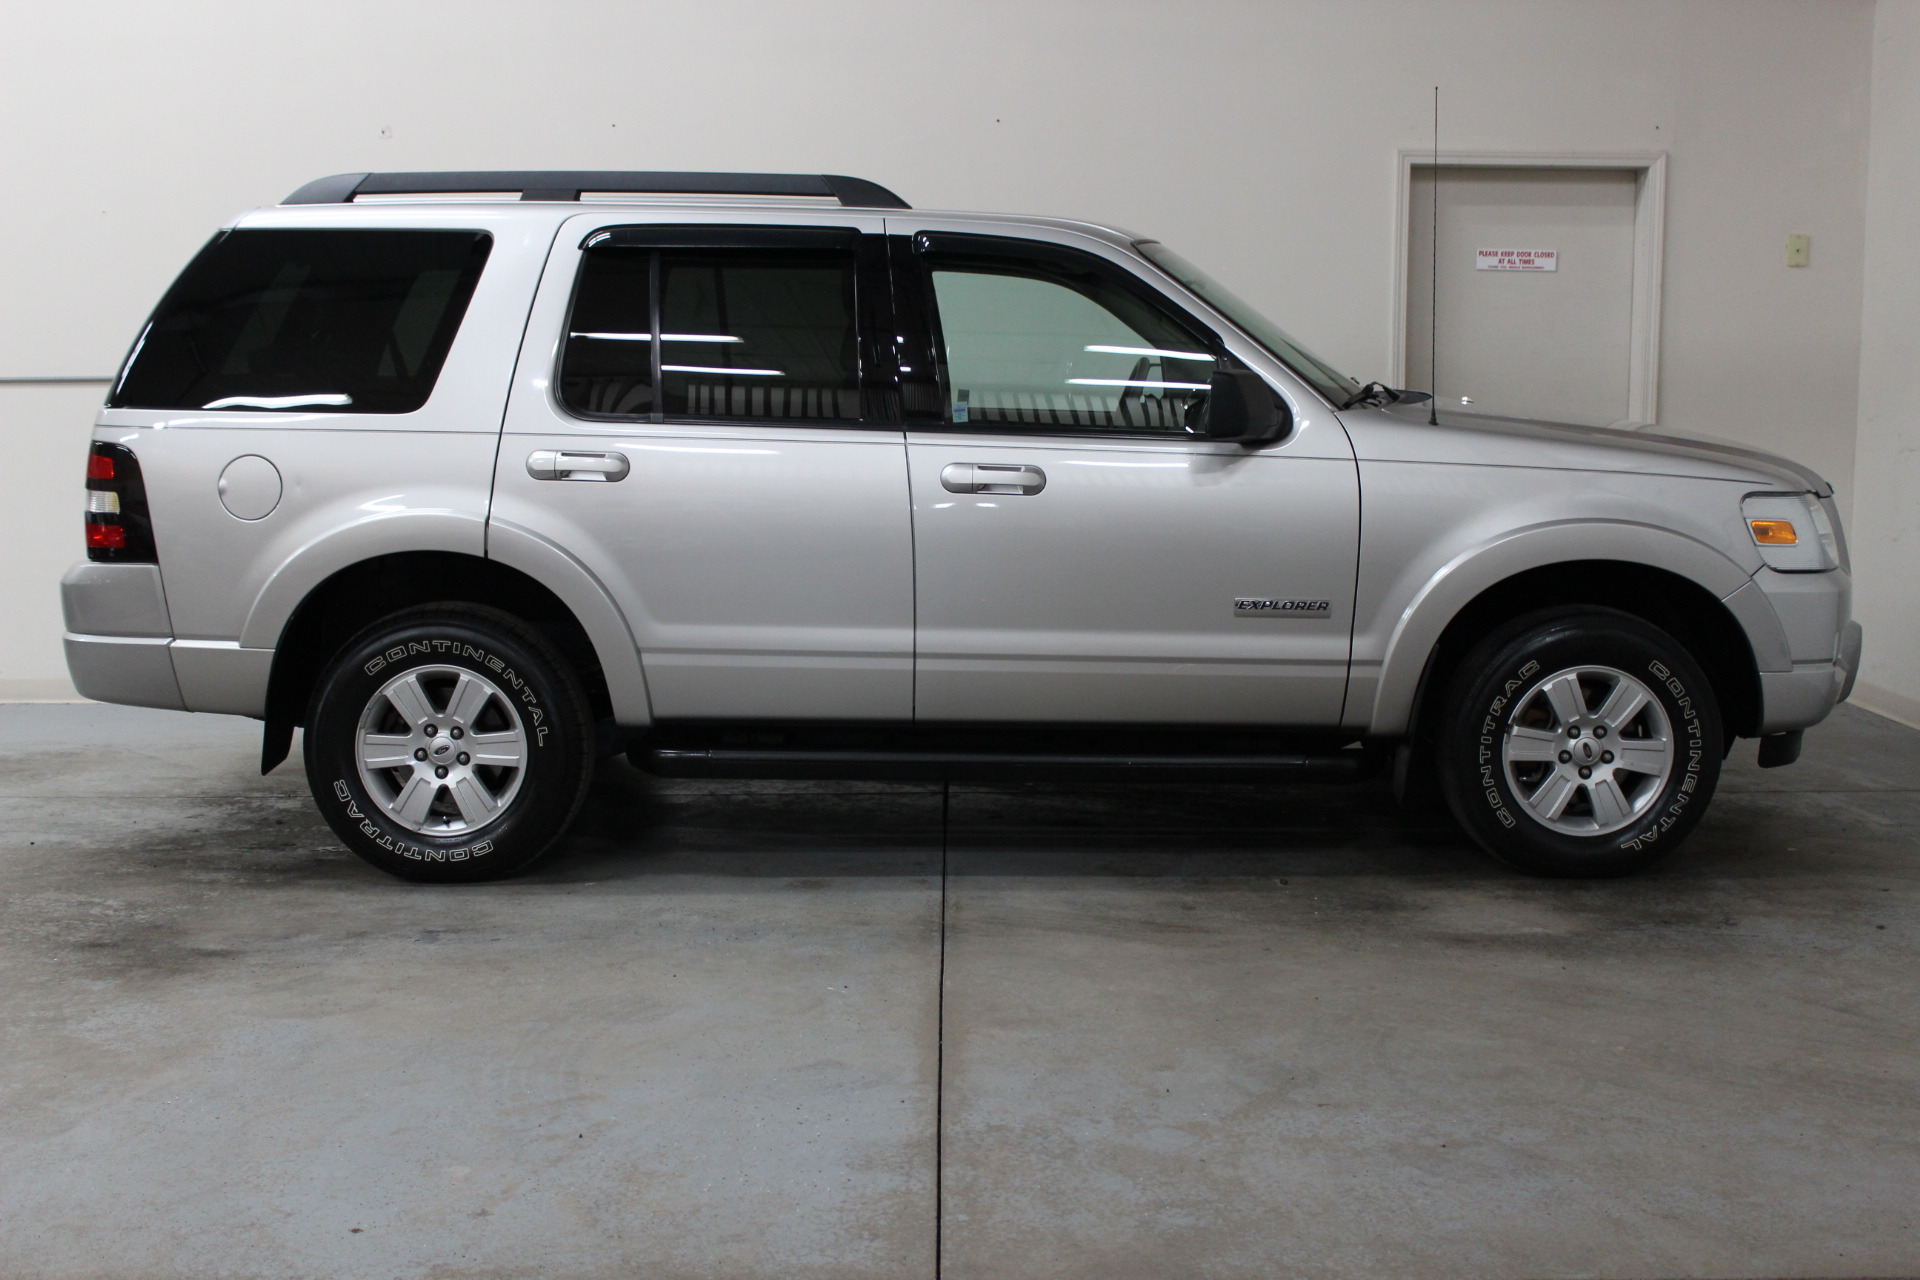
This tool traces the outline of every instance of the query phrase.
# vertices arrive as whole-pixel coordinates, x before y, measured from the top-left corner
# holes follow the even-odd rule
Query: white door
[[[581,561],[605,586],[634,630],[655,718],[909,719],[912,712],[912,560],[903,435],[889,406],[874,397],[866,348],[872,276],[862,276],[858,232],[880,232],[880,218],[843,218],[839,228],[594,228],[577,219],[563,230],[536,305],[501,444],[492,519],[530,530]]]
[[[1581,168],[1441,166],[1438,187],[1438,390],[1442,409],[1600,425],[1628,420],[1636,210],[1639,175],[1635,171]],[[1433,311],[1435,168],[1415,166],[1410,201],[1406,331],[1406,385],[1421,389],[1434,387]]]
[[[1060,247],[957,236],[922,238],[920,282],[934,302],[947,422],[909,429],[917,595],[916,717],[923,722],[960,721],[1332,725],[1340,718],[1347,671],[1357,533],[1357,480],[1350,449],[1332,413],[1302,405],[1291,437],[1259,448],[1204,440],[1184,430],[1225,350],[1217,338],[1110,262]]]

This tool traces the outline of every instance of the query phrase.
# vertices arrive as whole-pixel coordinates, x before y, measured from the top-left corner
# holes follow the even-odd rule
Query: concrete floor
[[[1657,872],[1625,883],[1537,883],[1491,868],[1447,830],[1396,818],[1379,788],[1144,788],[662,783],[610,766],[568,851],[539,875],[500,885],[436,889],[387,880],[336,846],[292,766],[261,780],[250,722],[92,706],[3,706],[0,727],[0,1277],[915,1277],[966,1277],[1703,1277],[1920,1275],[1920,731],[1842,707],[1791,770],[1759,773],[1746,746],[1692,844]]]

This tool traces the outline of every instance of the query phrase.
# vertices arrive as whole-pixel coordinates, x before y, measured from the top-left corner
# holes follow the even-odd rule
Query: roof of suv
[[[598,209],[623,206],[653,210],[805,210],[818,213],[835,207],[851,212],[909,211],[912,207],[892,191],[868,180],[840,175],[608,171],[439,171],[338,174],[308,182],[280,202],[280,207],[364,204],[383,206],[499,206],[503,203],[574,203]],[[1107,224],[1034,215],[922,210],[922,216],[1016,224],[1088,233],[1112,242],[1131,243],[1143,237]]]

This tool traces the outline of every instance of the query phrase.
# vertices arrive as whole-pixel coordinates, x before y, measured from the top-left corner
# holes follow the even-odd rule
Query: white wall
[[[1747,440],[1803,458],[1847,491],[1853,475],[1872,12],[1869,0],[1512,0],[1279,2],[1062,0],[959,4],[781,0],[607,3],[25,3],[12,6],[0,44],[0,125],[8,200],[0,201],[0,377],[109,373],[159,291],[220,220],[325,173],[369,169],[554,167],[754,169],[854,173],[890,185],[916,205],[1087,215],[1157,235],[1219,274],[1336,363],[1365,379],[1385,374],[1390,343],[1396,149],[1427,145],[1432,85],[1443,85],[1442,146],[1462,150],[1668,150],[1670,157],[1661,422]],[[0,681],[60,677],[54,581],[77,547],[83,397],[0,388],[0,437],[40,462],[0,467],[0,556]],[[1784,236],[1813,234],[1813,266],[1785,269]],[[54,517],[58,551],[22,544]]]
[[[1872,110],[1854,518],[1851,528],[1856,584],[1856,615],[1867,629],[1863,668],[1854,700],[1873,709],[1920,726],[1920,221],[1914,214],[1920,207],[1920,1],[1880,0],[1874,27]]]

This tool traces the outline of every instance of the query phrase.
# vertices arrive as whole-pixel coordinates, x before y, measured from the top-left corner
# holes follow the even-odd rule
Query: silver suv
[[[1102,226],[1040,218],[917,212],[879,185],[837,176],[539,172],[354,174],[322,179],[223,228],[188,266],[141,331],[98,419],[88,465],[87,558],[63,580],[68,664],[80,692],[100,700],[263,719],[263,771],[282,762],[300,725],[311,792],[341,839],[371,863],[412,880],[476,880],[522,871],[554,848],[581,805],[596,760],[620,751],[660,775],[1320,780],[1391,769],[1400,795],[1440,794],[1476,841],[1513,866],[1548,875],[1620,875],[1669,852],[1701,817],[1735,738],[1759,737],[1761,764],[1782,765],[1850,687],[1861,644],[1831,487],[1797,464],[1740,447],[1666,435],[1434,412],[1430,397],[1348,379],[1162,244]]]

